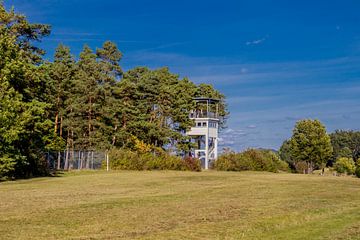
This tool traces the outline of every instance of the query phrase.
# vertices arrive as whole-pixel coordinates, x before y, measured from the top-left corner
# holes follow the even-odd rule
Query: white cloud
[[[263,43],[266,39],[267,38],[263,38],[259,39],[250,41],[248,41],[247,40],[246,45],[250,46],[248,45],[257,45]]]

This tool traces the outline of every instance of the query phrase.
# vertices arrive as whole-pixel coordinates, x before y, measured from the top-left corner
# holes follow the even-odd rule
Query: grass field
[[[246,172],[238,173],[209,171],[200,173],[182,172],[118,172],[70,173],[60,177],[46,178],[0,183],[0,239],[360,239],[360,179],[345,177],[330,177]]]

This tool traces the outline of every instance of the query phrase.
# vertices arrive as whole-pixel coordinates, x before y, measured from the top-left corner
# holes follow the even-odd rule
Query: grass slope
[[[239,173],[209,171],[200,173],[180,172],[118,172],[74,173],[56,178],[46,178],[0,183],[0,239],[7,239],[360,239],[360,179],[350,178],[243,172]]]

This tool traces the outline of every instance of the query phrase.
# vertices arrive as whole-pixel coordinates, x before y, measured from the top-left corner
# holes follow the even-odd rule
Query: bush
[[[299,161],[301,162],[296,162],[295,165],[295,169],[297,173],[301,173],[306,174],[306,173],[308,170],[308,164],[304,161]]]
[[[200,172],[201,170],[201,161],[199,159],[190,157],[186,157],[184,160],[185,165],[187,169],[187,170]]]
[[[155,154],[147,152],[137,152],[125,149],[113,149],[109,154],[110,164],[110,168],[114,170],[167,170],[190,171],[201,171],[201,165],[199,159],[186,159],[182,160],[180,157],[174,156],[169,154],[164,151],[157,150]]]
[[[236,154],[233,152],[229,153],[227,153],[222,155],[216,160],[214,164],[214,168],[220,171],[235,171],[237,170],[236,163],[235,165],[236,161],[235,160],[238,154]]]
[[[360,159],[358,159],[356,163],[355,175],[359,178],[360,178]]]
[[[5,156],[6,157],[0,157],[0,181],[3,180],[5,180],[9,175],[9,173],[14,172],[16,163],[16,161],[10,158]]]
[[[360,166],[357,166],[355,171],[355,175],[359,178],[360,178]]]
[[[280,159],[276,154],[270,151],[266,150],[249,149],[241,153],[236,153],[232,152],[221,155],[215,163],[215,169],[222,171],[266,171],[270,172],[289,171],[288,164]]]
[[[120,149],[115,149],[117,150],[112,150],[109,154],[110,163],[110,168],[114,170],[142,170],[144,165],[142,161],[143,159],[139,157],[137,153],[128,150]]]
[[[178,157],[169,155],[167,156],[149,156],[148,154],[144,169],[147,170],[175,170],[182,171],[187,170],[185,166],[184,161]]]
[[[348,174],[350,175],[355,173],[355,165],[354,161],[351,158],[341,157],[337,159],[334,165],[334,168],[338,173],[343,174]]]

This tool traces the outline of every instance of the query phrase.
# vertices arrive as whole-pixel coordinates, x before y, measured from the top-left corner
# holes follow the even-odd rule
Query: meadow
[[[279,174],[256,172],[218,172],[214,171],[196,172],[157,171],[149,172],[103,172],[70,172],[57,177],[41,178],[0,183],[0,239],[7,239],[360,239],[360,178],[311,175]]]

